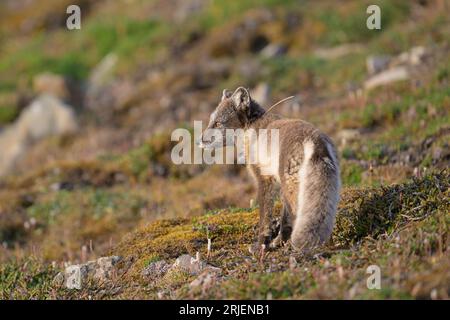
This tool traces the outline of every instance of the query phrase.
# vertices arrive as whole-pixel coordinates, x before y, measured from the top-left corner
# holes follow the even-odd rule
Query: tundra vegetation
[[[13,163],[0,177],[0,299],[181,299],[185,298],[288,299],[322,298],[333,299],[448,299],[450,293],[449,216],[450,208],[450,21],[447,1],[252,1],[90,1],[1,1],[0,5],[0,166],[7,153],[15,155]],[[338,146],[343,187],[332,241],[308,256],[299,255],[287,247],[254,257],[247,248],[254,240],[258,214],[254,187],[244,168],[236,165],[175,165],[171,160],[171,132],[178,127],[193,130],[193,120],[207,120],[225,88],[235,88],[241,85],[249,87],[254,97],[266,108],[286,96],[295,95],[295,99],[277,108],[276,112],[309,121],[331,136]],[[53,94],[74,110],[75,130],[55,129],[44,134],[38,120],[24,117],[32,101],[44,94]],[[69,289],[58,278],[68,265],[83,263],[107,256],[121,257],[105,281],[88,279],[80,289]],[[82,29],[67,31],[65,22],[67,5],[77,3],[82,8]],[[382,14],[382,30],[366,29],[367,5],[377,3]],[[381,290],[368,290],[366,283],[369,265],[379,265],[381,272]],[[183,264],[185,254],[196,257],[205,272],[199,273],[171,266]],[[402,80],[388,80],[391,75],[402,74]],[[20,153],[12,153],[10,146],[21,146]],[[14,134],[20,128],[34,136]],[[279,214],[282,204],[277,200],[274,213]]]

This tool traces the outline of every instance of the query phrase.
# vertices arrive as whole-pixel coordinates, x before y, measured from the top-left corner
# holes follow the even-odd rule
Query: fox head
[[[222,95],[221,100],[215,110],[210,116],[209,124],[197,142],[200,148],[214,148],[223,147],[229,144],[230,139],[227,139],[227,129],[244,129],[254,121],[263,115],[265,111],[250,96],[249,90],[243,87],[239,87],[234,92],[224,89]],[[214,140],[210,139],[212,133]],[[221,137],[221,139],[217,139],[217,137]]]

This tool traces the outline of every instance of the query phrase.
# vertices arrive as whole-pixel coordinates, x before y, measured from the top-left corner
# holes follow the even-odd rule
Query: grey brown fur
[[[248,90],[240,86],[234,93],[224,90],[221,101],[215,111],[211,114],[210,121],[207,129],[221,129],[225,134],[225,129],[243,129],[247,131],[251,129],[279,129],[279,146],[270,151],[270,165],[258,163],[246,165],[257,182],[260,217],[257,245],[277,246],[289,240],[294,248],[305,251],[328,240],[333,229],[339,196],[340,182],[339,165],[335,148],[331,139],[308,122],[295,119],[284,119],[279,115],[268,113],[251,98]],[[280,230],[278,236],[273,240],[271,230],[273,203],[277,184],[280,188],[283,206]],[[201,146],[209,148],[208,142],[201,140]],[[225,140],[220,143],[225,145]]]

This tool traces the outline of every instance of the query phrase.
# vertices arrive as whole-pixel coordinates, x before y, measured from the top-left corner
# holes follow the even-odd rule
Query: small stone
[[[328,48],[321,48],[317,49],[314,53],[316,57],[326,60],[331,60],[339,58],[349,54],[361,52],[363,50],[363,46],[360,44],[352,44],[350,43]]]
[[[164,275],[170,269],[171,265],[169,264],[164,260],[154,262],[150,263],[147,267],[143,269],[142,274],[143,276],[148,277],[160,277]]]
[[[289,268],[290,270],[294,270],[298,267],[298,263],[294,256],[290,256],[289,259]]]
[[[47,73],[43,73],[36,75],[33,79],[33,90],[38,94],[49,94],[61,99],[67,99],[69,95],[69,91],[67,87],[66,80],[61,76],[56,74],[45,72]]]
[[[175,262],[170,269],[180,269],[192,275],[196,275],[200,274],[203,270],[208,270],[212,272],[218,272],[222,269],[208,265],[205,261],[201,261],[199,253],[197,253],[197,257],[195,258],[187,254],[185,254],[177,258]]]
[[[432,289],[430,293],[430,298],[433,300],[437,300],[438,298],[438,291],[436,289]]]
[[[261,54],[263,57],[268,58],[272,58],[277,57],[283,55],[286,51],[286,47],[282,45],[273,43],[271,44],[269,44],[262,49]]]
[[[79,290],[82,288],[82,284],[87,280],[88,268],[86,265],[74,265],[67,267],[65,270],[65,284],[68,289],[75,289]]]
[[[441,147],[437,147],[433,150],[432,154],[432,158],[434,161],[438,161],[443,158],[444,151]]]
[[[19,117],[14,123],[0,132],[0,176],[6,174],[13,168],[18,160],[25,155],[27,151],[33,143],[48,137],[76,133],[78,126],[76,116],[72,108],[56,97],[48,94],[44,94],[39,96],[28,106],[22,111]]]
[[[99,258],[96,262],[96,266],[94,275],[94,279],[96,279],[100,281],[105,281],[109,279],[113,276],[115,269],[116,268],[114,268],[117,263],[121,261],[121,257],[115,256],[111,256],[109,257],[103,257]]]
[[[103,257],[83,264],[71,265],[66,266],[65,271],[57,274],[53,281],[57,284],[64,284],[66,288],[79,290],[83,288],[90,279],[94,281],[103,283],[111,279],[116,269],[116,264],[122,259],[117,256],[112,256],[110,257]]]
[[[59,272],[55,277],[53,280],[53,284],[56,286],[62,286],[64,284],[64,280],[65,280],[64,274],[63,272]]]
[[[395,58],[393,62],[396,65],[407,65],[416,66],[421,64],[426,57],[428,53],[427,49],[422,46],[412,47],[409,51],[406,51],[400,54],[396,57]]]
[[[177,258],[175,262],[172,267],[175,268],[179,268],[193,275],[199,274],[206,266],[206,263],[202,262],[200,259],[196,259],[189,255],[185,254]]]
[[[337,135],[341,145],[344,146],[348,143],[354,141],[358,140],[360,138],[360,134],[359,130],[355,129],[344,129],[340,131],[339,131]]]
[[[372,75],[376,74],[388,68],[389,64],[391,60],[391,57],[386,55],[382,55],[380,56],[371,56],[367,57],[366,62],[367,69],[369,74]]]
[[[115,53],[110,53],[105,56],[93,70],[89,77],[89,83],[90,87],[97,89],[97,88],[102,86],[111,81],[114,69],[118,61],[118,57]]]
[[[407,68],[402,66],[399,66],[382,72],[375,75],[367,80],[364,84],[364,89],[369,90],[379,86],[390,84],[390,83],[410,79],[410,74]]]

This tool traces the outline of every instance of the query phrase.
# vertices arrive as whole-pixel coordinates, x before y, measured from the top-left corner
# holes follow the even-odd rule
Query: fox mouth
[[[215,137],[211,137],[211,139],[209,140],[204,140],[202,135],[196,142],[196,144],[199,148],[204,149],[211,149],[220,148],[224,146],[224,142],[222,139]]]
[[[196,143],[199,148],[204,149],[213,149],[221,147],[223,147],[223,143],[222,143],[219,141],[208,141],[198,140],[197,143]]]

